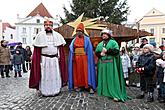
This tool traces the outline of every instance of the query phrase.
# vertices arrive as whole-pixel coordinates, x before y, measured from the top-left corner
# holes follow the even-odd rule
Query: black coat
[[[139,56],[137,63],[137,66],[140,67],[144,67],[144,70],[142,74],[149,76],[153,76],[155,74],[156,66],[156,57],[153,55],[155,54],[149,53],[145,54],[143,54]]]

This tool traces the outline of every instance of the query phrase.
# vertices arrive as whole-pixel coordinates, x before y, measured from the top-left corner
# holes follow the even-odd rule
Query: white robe
[[[41,79],[39,87],[39,89],[43,95],[48,96],[50,96],[55,95],[59,93],[62,86],[62,83],[60,69],[58,59],[57,57],[50,58],[50,57],[41,56]],[[59,34],[57,32],[53,32],[53,35],[49,36],[44,32],[40,32],[42,33],[39,33],[35,40],[34,45],[34,46],[41,47],[42,47],[41,52],[41,54],[54,55],[58,53],[59,58],[60,57],[58,51],[57,46],[61,45],[65,45],[65,41],[63,37]]]

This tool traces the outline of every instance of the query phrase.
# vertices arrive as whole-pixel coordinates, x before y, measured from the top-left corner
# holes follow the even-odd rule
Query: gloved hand
[[[102,56],[105,56],[105,53],[103,52],[102,51],[100,55]]]
[[[140,74],[144,72],[144,67],[139,67],[141,68],[136,68],[135,71]]]
[[[102,49],[103,54],[104,53],[108,52],[107,51],[107,50],[104,46]]]

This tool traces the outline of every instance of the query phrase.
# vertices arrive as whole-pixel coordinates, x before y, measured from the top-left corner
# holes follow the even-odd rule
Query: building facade
[[[147,36],[147,38],[149,42],[150,43],[154,42],[158,45],[157,46],[164,44],[165,46],[165,14],[154,8],[151,10],[146,14],[138,21],[140,31],[141,30],[143,30],[148,32],[153,33],[153,36]]]
[[[0,18],[0,41],[2,38],[2,20]]]
[[[53,21],[54,25],[53,23],[54,28],[59,26],[58,20],[52,17],[47,10],[43,4],[42,3],[38,5],[27,17],[23,18],[20,18],[17,14],[17,18],[18,22],[16,24],[15,22],[16,28],[16,36],[17,42],[22,42],[24,46],[28,46],[26,45],[32,46],[33,42],[33,41],[35,38],[36,34],[41,31],[44,30],[44,24],[43,24],[45,20],[45,19],[49,19]]]

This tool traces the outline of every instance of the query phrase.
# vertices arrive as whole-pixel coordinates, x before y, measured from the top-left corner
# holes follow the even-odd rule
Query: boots
[[[138,99],[143,99],[145,95],[145,92],[143,91],[142,90],[140,94],[135,97]]]
[[[147,102],[153,102],[154,101],[153,92],[148,92]]]
[[[6,77],[8,77],[9,79],[10,75],[9,77],[9,72],[6,72]]]
[[[18,71],[19,78],[20,77],[22,77],[21,72],[22,71]]]
[[[14,75],[15,79],[17,76],[17,72],[15,70],[15,77]]]
[[[5,72],[1,71],[1,77],[4,78],[4,73]]]

